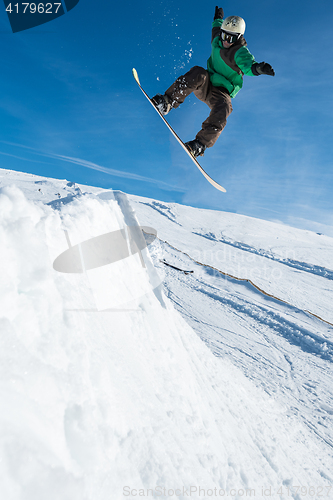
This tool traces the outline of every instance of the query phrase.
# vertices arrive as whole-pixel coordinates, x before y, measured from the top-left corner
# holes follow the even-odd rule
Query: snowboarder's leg
[[[211,87],[206,99],[202,99],[211,109],[209,117],[203,122],[201,131],[196,136],[196,140],[200,141],[205,147],[212,147],[215,143],[225,126],[228,118],[232,111],[232,105],[230,96],[227,92],[216,87],[211,86]]]
[[[210,84],[210,81],[208,71],[198,65],[189,70],[186,74],[181,76],[166,90],[165,95],[168,97],[172,104],[172,108],[177,108],[182,103],[188,95],[194,91],[198,98],[202,100],[206,98]]]

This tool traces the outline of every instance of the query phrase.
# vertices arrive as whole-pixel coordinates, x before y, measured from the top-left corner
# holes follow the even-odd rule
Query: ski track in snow
[[[263,249],[257,249],[246,244],[241,242],[232,241],[227,238],[219,238],[212,233],[203,234],[201,233],[194,232],[192,233],[215,242],[220,242],[224,244],[241,250],[247,252],[272,260],[293,268],[320,276],[333,281],[333,271],[320,266],[309,264],[305,262],[300,262],[290,259],[284,259],[280,257],[272,252],[269,252]]]
[[[139,202],[143,205],[145,205],[155,210],[160,214],[179,226],[181,226],[181,224],[176,221],[176,218],[171,209],[167,206],[162,203],[155,201],[151,203],[147,203]]]
[[[278,313],[269,309],[249,302],[243,299],[229,298],[213,292],[211,286],[205,288],[205,283],[201,282],[194,286],[192,286],[192,290],[196,290],[200,293],[203,293],[215,301],[219,301],[245,316],[252,319],[260,325],[265,325],[281,336],[302,349],[302,350],[311,354],[317,355],[330,362],[333,362],[333,342],[332,342],[317,335],[305,328],[301,328],[295,322],[289,321],[284,318]],[[295,309],[294,313],[300,312]]]

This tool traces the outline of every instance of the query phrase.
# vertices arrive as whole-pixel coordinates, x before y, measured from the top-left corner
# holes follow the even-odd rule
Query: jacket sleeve
[[[252,67],[256,62],[254,57],[247,48],[248,47],[241,47],[236,53],[234,58],[237,65],[244,74],[251,76],[255,76],[255,75],[252,70]]]
[[[212,26],[212,37],[211,41],[212,43],[215,38],[220,36],[221,28],[223,21],[223,19],[217,19],[213,21]]]

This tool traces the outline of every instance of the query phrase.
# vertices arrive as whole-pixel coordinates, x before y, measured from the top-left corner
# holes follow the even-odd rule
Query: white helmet
[[[238,16],[230,16],[225,19],[224,20],[221,27],[222,30],[228,33],[244,35],[246,26],[244,19]]]

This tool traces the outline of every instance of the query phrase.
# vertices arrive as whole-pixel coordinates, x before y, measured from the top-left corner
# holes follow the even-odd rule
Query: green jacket
[[[243,36],[234,44],[228,49],[224,49],[220,36],[220,30],[223,20],[217,19],[213,21],[212,38],[212,50],[211,55],[207,62],[207,69],[210,75],[210,80],[213,85],[217,87],[223,87],[227,89],[231,97],[235,97],[243,85],[243,74],[255,76],[252,71],[252,65],[256,62],[254,57],[249,51],[246,46],[246,42]]]

